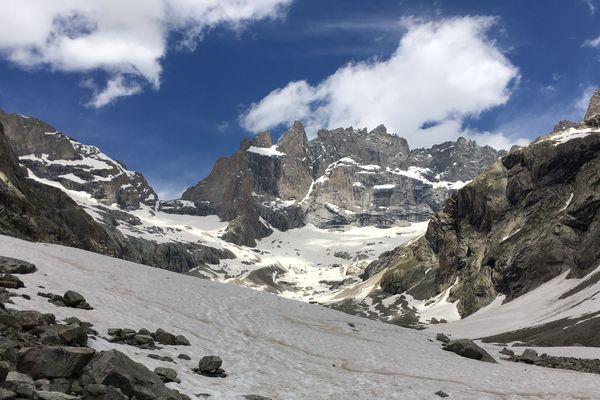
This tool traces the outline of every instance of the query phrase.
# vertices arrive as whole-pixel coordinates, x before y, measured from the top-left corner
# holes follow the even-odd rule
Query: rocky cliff
[[[256,239],[269,234],[268,224],[280,230],[285,230],[311,223],[319,227],[329,227],[352,224],[384,227],[408,221],[423,221],[441,209],[450,193],[461,187],[498,158],[500,153],[488,146],[480,147],[474,142],[461,138],[456,142],[447,142],[428,149],[410,150],[406,140],[394,134],[389,134],[383,125],[371,131],[352,129],[320,130],[315,138],[309,141],[301,123],[297,122],[274,144],[269,133],[263,132],[251,140],[245,139],[236,153],[229,157],[219,159],[208,177],[184,193],[182,199],[193,202],[204,214],[214,213],[225,220],[233,221],[225,237],[239,244],[254,245]]]
[[[418,300],[429,299],[448,290],[448,302],[454,302],[461,316],[468,316],[503,294],[507,302],[528,292],[562,273],[569,271],[569,277],[582,277],[599,265],[600,251],[597,245],[600,241],[600,95],[598,90],[593,97],[583,123],[562,121],[550,135],[539,138],[527,147],[514,149],[490,166],[485,172],[450,197],[443,209],[432,217],[425,235],[410,245],[384,254],[369,266],[362,278],[371,279],[379,275],[381,288],[385,293],[409,295]]]
[[[22,164],[36,176],[58,182],[67,189],[86,192],[101,203],[107,205],[116,204],[123,209],[137,209],[142,204],[154,206],[159,199],[142,174],[128,170],[125,165],[108,157],[96,147],[80,143],[66,136],[48,124],[35,118],[6,113],[0,110],[0,121],[4,126],[5,134]]]

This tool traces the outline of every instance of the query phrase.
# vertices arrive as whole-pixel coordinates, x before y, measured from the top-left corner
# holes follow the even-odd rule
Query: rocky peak
[[[584,122],[588,125],[595,126],[600,126],[600,89],[597,89],[592,96],[590,100],[588,108],[584,118]]]
[[[19,158],[19,162],[29,170],[33,178],[41,178],[55,181],[67,189],[86,192],[101,203],[106,205],[117,204],[124,209],[137,209],[142,203],[153,207],[159,199],[142,174],[128,170],[122,163],[112,159],[100,151],[97,147],[83,144],[66,136],[50,125],[37,119],[17,114],[11,114],[0,111],[0,121],[4,126],[4,132],[11,146]]]
[[[309,144],[303,124],[298,121],[295,121],[292,127],[285,133],[281,137],[278,141],[277,145],[277,149],[289,156],[304,158],[307,154]]]
[[[255,138],[250,141],[251,146],[265,148],[271,147],[273,145],[271,136],[269,131],[265,131],[258,134],[257,134]]]

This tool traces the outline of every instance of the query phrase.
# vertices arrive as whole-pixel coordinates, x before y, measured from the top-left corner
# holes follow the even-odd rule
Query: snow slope
[[[182,352],[192,355],[192,361],[177,360],[177,364],[160,362],[146,357],[149,351],[108,342],[100,338],[90,341],[96,349],[116,348],[152,368],[160,365],[175,368],[182,379],[181,385],[170,384],[192,396],[201,393],[211,394],[211,399],[237,399],[240,395],[253,393],[278,399],[436,399],[435,391],[442,390],[459,399],[597,399],[600,376],[504,362],[492,364],[469,360],[441,350],[439,343],[430,340],[432,332],[412,330],[351,316],[316,305],[288,300],[271,294],[189,277],[76,249],[53,245],[38,244],[0,236],[0,254],[26,260],[38,266],[38,273],[22,276],[27,288],[19,290],[32,296],[31,302],[15,296],[16,308],[30,308],[53,313],[59,318],[74,316],[93,323],[103,337],[109,327],[147,328],[153,330],[160,327],[189,338],[193,346],[176,348],[169,346],[153,352],[173,357]],[[40,284],[48,291],[59,293],[71,288],[83,294],[95,309],[91,311],[56,307],[36,295]],[[228,377],[224,379],[195,376],[190,370],[200,357],[215,353],[223,358]]]

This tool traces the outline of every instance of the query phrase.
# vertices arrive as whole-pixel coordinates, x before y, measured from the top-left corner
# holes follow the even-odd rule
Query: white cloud
[[[108,81],[105,88],[95,94],[93,100],[88,104],[94,107],[99,108],[109,104],[120,97],[136,94],[142,91],[142,86],[136,82],[128,82],[124,77],[119,75]]]
[[[600,48],[600,36],[593,39],[586,40],[583,44],[583,46],[587,47]]]
[[[512,84],[518,80],[519,72],[486,34],[496,20],[486,17],[463,17],[430,22],[410,20],[404,22],[407,30],[395,52],[386,60],[378,59],[346,64],[314,87],[305,81],[295,81],[282,88],[275,90],[249,108],[240,118],[242,126],[251,131],[268,129],[282,124],[289,125],[295,120],[302,120],[307,126],[307,132],[314,135],[318,128],[333,128],[341,126],[351,126],[373,128],[382,123],[391,130],[406,138],[412,146],[426,146],[463,135],[462,124],[466,117],[477,116],[484,111],[503,104],[508,100]],[[435,122],[434,127],[421,130],[422,124]],[[496,142],[511,143],[499,133]],[[491,140],[493,133],[480,137]]]
[[[0,0],[0,56],[20,66],[28,68],[47,66],[55,70],[71,72],[105,71],[109,76],[106,89],[99,92],[103,99],[92,99],[89,104],[107,104],[112,100],[107,97],[111,92],[116,96],[129,95],[141,91],[140,79],[156,87],[160,86],[161,59],[166,55],[170,32],[182,36],[182,44],[192,49],[206,30],[220,24],[230,25],[236,29],[249,21],[277,17],[292,0],[97,0],[53,0],[49,1],[31,0]],[[124,82],[137,77],[139,89],[124,88]],[[116,90],[119,82],[122,90]]]
[[[587,5],[591,15],[595,15],[596,11],[596,7],[592,0],[584,0],[586,4]]]

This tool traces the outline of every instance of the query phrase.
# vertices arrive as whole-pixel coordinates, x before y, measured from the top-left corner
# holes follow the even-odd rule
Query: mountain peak
[[[600,126],[600,89],[596,89],[590,100],[587,111],[584,118],[584,122],[589,125],[596,126]]]

